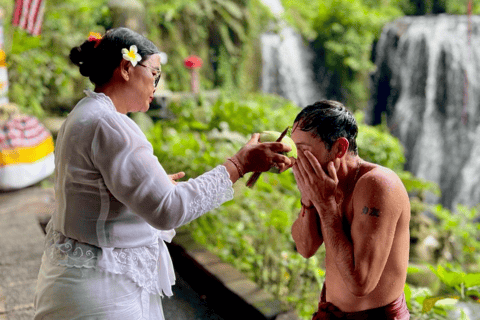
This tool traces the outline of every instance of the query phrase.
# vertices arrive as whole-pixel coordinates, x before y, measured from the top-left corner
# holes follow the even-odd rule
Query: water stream
[[[261,36],[262,62],[262,75],[261,86],[263,92],[277,94],[291,100],[299,106],[304,107],[324,98],[325,96],[324,91],[315,79],[315,73],[312,66],[315,55],[309,46],[295,30],[287,25],[281,18],[284,9],[279,0],[261,0],[268,7],[269,7],[278,20],[275,28],[271,28],[281,30],[277,32],[270,31],[265,33]]]
[[[478,205],[480,197],[480,55],[480,16],[472,16],[470,30],[467,16],[438,15],[440,16],[405,17],[385,26],[375,52],[377,71],[373,76],[372,94],[367,119],[372,124],[379,123],[382,113],[386,114],[387,121],[392,133],[398,137],[405,148],[407,162],[406,169],[417,176],[438,183],[442,191],[441,197],[429,196],[427,201],[441,204],[452,209],[459,203],[471,206]]]

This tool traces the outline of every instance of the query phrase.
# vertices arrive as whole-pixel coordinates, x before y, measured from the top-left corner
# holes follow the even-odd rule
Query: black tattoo
[[[371,216],[375,217],[379,217],[380,210],[376,208],[369,208],[365,206],[362,211],[362,214],[366,215],[369,214]]]

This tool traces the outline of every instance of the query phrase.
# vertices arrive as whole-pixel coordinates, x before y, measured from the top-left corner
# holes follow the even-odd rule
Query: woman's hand
[[[255,132],[252,137],[242,149],[234,156],[242,166],[244,173],[251,172],[264,172],[269,170],[273,166],[279,167],[281,173],[292,167],[295,161],[294,158],[289,158],[279,153],[291,151],[291,147],[285,144],[278,142],[271,142],[261,143],[259,142],[260,134]]]
[[[186,175],[185,174],[184,172],[179,172],[174,174],[168,175],[168,178],[169,176],[171,182],[175,185],[179,182],[174,181],[182,178]]]
[[[335,198],[338,181],[337,174],[333,162],[329,162],[327,167],[328,175],[327,175],[314,155],[308,151],[298,150],[298,158],[294,169],[294,173],[297,184],[302,195],[302,200],[305,205],[318,204],[321,206],[328,206],[335,203]]]

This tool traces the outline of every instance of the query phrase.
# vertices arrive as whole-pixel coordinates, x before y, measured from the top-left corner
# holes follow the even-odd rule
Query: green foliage
[[[479,207],[469,208],[463,205],[458,205],[455,214],[439,205],[432,207],[433,213],[439,220],[436,230],[437,232],[437,239],[440,243],[441,252],[438,252],[438,262],[443,263],[447,262],[452,263],[467,271],[479,271],[478,266],[480,262],[480,258],[479,254],[480,250],[480,223],[476,220],[478,217]]]
[[[316,33],[314,45],[318,51],[323,51],[325,63],[328,69],[338,77],[341,87],[346,90],[346,101],[351,101],[350,105],[354,105],[358,108],[365,106],[369,96],[368,86],[369,80],[368,74],[374,70],[374,65],[371,60],[372,45],[379,37],[385,23],[402,15],[401,11],[395,6],[382,4],[378,2],[359,0],[328,0],[319,2],[317,14],[311,22]]]
[[[460,271],[448,270],[440,265],[436,268],[430,266],[431,271],[441,280],[445,287],[444,293],[440,295],[435,295],[429,290],[425,288],[410,288],[407,284],[405,291],[407,304],[415,319],[447,319],[448,312],[454,309],[459,301],[478,303],[480,295],[479,291],[480,285],[480,273],[467,273]],[[461,310],[461,319],[468,319],[464,311],[465,310]]]
[[[432,291],[428,288],[418,288],[410,286],[407,283],[404,290],[406,303],[411,315],[411,320],[448,320],[447,312],[452,308],[448,304],[440,303],[445,301],[441,301],[428,310],[423,308],[425,300],[432,296]]]
[[[169,62],[163,69],[170,89],[176,91],[188,91],[190,75],[188,70],[183,65],[183,61],[189,54],[194,54],[202,58],[204,64],[200,71],[202,89],[211,89],[218,86],[236,87],[247,91],[256,90],[260,61],[257,52],[259,34],[268,20],[269,12],[256,0],[244,0],[240,1],[226,0],[204,0],[200,1],[188,0],[179,1],[175,0],[164,1],[148,0],[143,0],[146,7],[149,38],[169,55]]]
[[[6,13],[4,21],[7,59],[10,85],[9,96],[10,101],[16,103],[26,111],[40,117],[44,115],[46,106],[53,100],[58,104],[70,104],[82,93],[77,87],[84,88],[88,86],[88,82],[79,73],[77,69],[69,62],[68,55],[71,48],[79,44],[88,37],[89,30],[103,32],[109,20],[109,13],[104,0],[93,0],[88,2],[77,0],[47,0],[43,27],[41,36],[33,37],[16,27],[11,26],[11,18],[14,6],[5,6]]]
[[[403,148],[399,140],[390,134],[381,126],[374,127],[362,124],[359,124],[359,133],[357,138],[357,142],[359,147],[359,153],[360,157],[367,159],[375,163],[380,164],[397,172],[403,170],[403,166],[405,161]]]

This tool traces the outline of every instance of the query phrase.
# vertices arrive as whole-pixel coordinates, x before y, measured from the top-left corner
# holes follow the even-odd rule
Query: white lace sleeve
[[[227,169],[222,165],[198,177],[195,182],[199,185],[200,192],[189,205],[189,215],[197,217],[218,207],[222,204],[233,199],[233,194],[234,194],[231,181]]]
[[[194,179],[189,179],[188,182],[182,182],[177,185],[172,196],[177,195],[180,199],[180,204],[187,200],[188,202],[184,209],[184,213],[178,212],[177,216],[171,221],[171,229],[176,228],[189,222],[218,207],[224,203],[233,199],[234,192],[228,171],[222,164]]]

